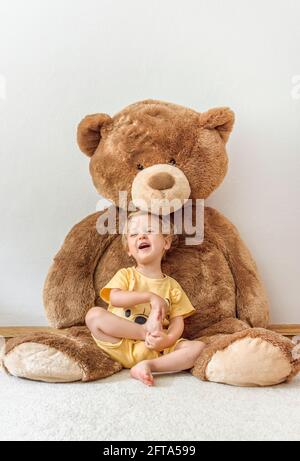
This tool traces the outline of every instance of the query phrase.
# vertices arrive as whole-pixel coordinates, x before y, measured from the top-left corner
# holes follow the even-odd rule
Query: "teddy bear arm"
[[[213,229],[218,246],[221,248],[230,268],[236,287],[236,314],[239,319],[247,323],[252,327],[267,327],[269,319],[269,309],[267,297],[255,263],[246,245],[242,240],[236,227],[220,213],[216,210],[208,207],[206,211],[208,218],[209,224]]]
[[[45,308],[48,320],[53,327],[62,328],[84,324],[84,320],[87,310],[95,305],[95,291],[93,279],[95,268],[99,260],[107,247],[115,236],[109,234],[101,235],[97,232],[96,223],[101,213],[96,213],[89,216],[73,227],[67,236],[60,250],[55,257],[46,279],[43,295]]]
[[[236,289],[236,303],[237,317],[241,320],[246,322],[252,327],[267,327],[269,320],[269,308],[267,296],[255,263],[248,249],[236,231],[227,242],[227,258],[235,281]]]

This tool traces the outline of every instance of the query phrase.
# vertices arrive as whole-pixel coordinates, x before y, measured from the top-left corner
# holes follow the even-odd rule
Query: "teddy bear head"
[[[139,206],[139,199],[148,203],[153,199],[162,206],[166,201],[175,203],[174,210],[188,199],[205,199],[218,187],[227,172],[228,160],[226,149],[226,144],[234,123],[234,113],[226,107],[211,109],[203,113],[178,105],[157,100],[148,99],[131,104],[112,117],[102,113],[86,116],[78,126],[77,138],[80,149],[90,158],[90,171],[93,182],[99,194],[120,206],[119,192],[123,191],[134,204]]]

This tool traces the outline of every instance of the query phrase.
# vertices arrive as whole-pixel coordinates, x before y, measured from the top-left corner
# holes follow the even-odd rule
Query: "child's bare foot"
[[[145,360],[140,362],[133,367],[131,368],[130,373],[132,377],[141,381],[145,384],[149,386],[155,385],[154,384],[154,380],[153,376],[151,372],[151,369],[149,365],[147,360]]]

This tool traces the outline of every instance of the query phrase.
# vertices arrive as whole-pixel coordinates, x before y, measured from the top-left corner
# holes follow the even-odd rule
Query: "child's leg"
[[[99,307],[93,307],[88,312],[85,319],[87,326],[95,338],[100,340],[114,343],[119,342],[120,338],[136,339],[141,340],[145,340],[146,334],[146,330],[145,326],[122,318],[110,312],[106,311],[106,309]]]
[[[196,360],[202,351],[206,346],[205,344],[199,341],[183,341],[178,343],[174,351],[155,359],[141,361],[131,369],[131,376],[140,380],[149,385],[153,385],[153,377],[151,372],[176,372],[192,368]]]

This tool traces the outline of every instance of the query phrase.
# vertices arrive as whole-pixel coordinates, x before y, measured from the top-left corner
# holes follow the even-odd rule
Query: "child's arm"
[[[137,304],[150,303],[152,309],[156,309],[160,312],[164,313],[167,307],[167,303],[164,299],[157,295],[151,292],[144,292],[130,291],[122,290],[118,288],[113,288],[110,292],[110,301],[113,306],[116,307],[124,308],[133,306]]]
[[[171,342],[170,346],[174,344],[178,338],[179,339],[181,337],[184,330],[184,321],[183,316],[178,316],[170,320],[170,324],[169,325],[167,334],[168,334],[169,341],[171,341]]]

